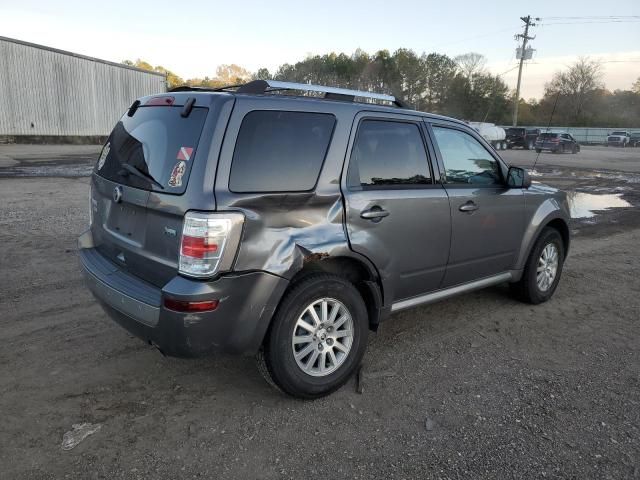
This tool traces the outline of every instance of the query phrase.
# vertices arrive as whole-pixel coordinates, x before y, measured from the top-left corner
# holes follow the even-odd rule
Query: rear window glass
[[[335,123],[335,117],[329,114],[279,111],[252,111],[245,116],[240,128],[232,161],[229,185],[231,191],[238,192],[309,191],[315,186],[330,142]]]
[[[506,134],[509,135],[521,135],[525,134],[525,130],[522,128],[509,128],[506,130]]]
[[[558,135],[560,134],[554,133],[543,133],[539,135],[542,139],[547,138],[558,138]]]
[[[183,107],[153,106],[138,108],[131,118],[126,113],[116,125],[101,152],[95,171],[101,176],[110,180],[137,188],[176,194],[184,193],[193,162],[198,143],[207,114],[207,109],[199,107],[193,109],[187,118],[180,116]]]

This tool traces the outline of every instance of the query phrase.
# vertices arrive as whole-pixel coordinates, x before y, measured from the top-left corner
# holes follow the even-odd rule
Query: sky
[[[402,2],[330,0],[309,3],[286,0],[275,2],[245,0],[241,2],[193,0],[186,2],[155,0],[112,0],[108,2],[37,0],[0,0],[0,35],[113,61],[143,59],[154,65],[161,65],[184,78],[214,76],[218,64],[236,63],[251,71],[265,66],[272,72],[282,63],[294,63],[310,55],[334,51],[350,54],[358,48],[371,53],[381,49],[410,48],[419,53],[439,52],[452,56],[472,51],[486,55],[488,70],[497,75],[516,67],[514,34],[522,32],[521,16],[541,17],[541,22],[529,32],[537,38],[530,43],[536,50],[533,60],[525,64],[522,85],[522,98],[539,98],[553,73],[566,67],[583,55],[603,61],[604,81],[608,89],[628,89],[640,75],[640,0],[618,0],[610,4],[601,0],[538,0],[534,2],[459,0],[455,2],[406,0]],[[597,23],[585,18],[568,25],[556,17],[586,17],[607,15],[638,16],[633,22]],[[517,73],[516,68],[502,76],[509,86],[515,88]]]

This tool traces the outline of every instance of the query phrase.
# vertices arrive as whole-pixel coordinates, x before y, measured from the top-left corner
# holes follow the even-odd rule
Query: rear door
[[[379,270],[385,284],[385,302],[405,299],[438,289],[443,277],[449,252],[450,230],[449,200],[443,187],[437,183],[437,176],[430,164],[423,122],[414,116],[360,113],[355,119],[347,165],[342,185],[346,203],[347,230],[351,247],[371,260]]]
[[[93,218],[92,231],[97,248],[106,257],[124,269],[161,287],[177,271],[178,247],[184,211],[179,205],[195,161],[201,134],[208,114],[208,108],[194,107],[187,117],[182,115],[183,105],[158,104],[141,106],[129,114],[123,115],[106,142],[94,170],[92,181],[91,204]]]
[[[451,221],[451,248],[443,286],[448,287],[504,272],[513,268],[524,229],[524,197],[521,189],[507,188],[506,183],[506,169],[486,145],[476,136],[464,128],[446,124],[431,124],[431,131],[434,138],[444,186],[449,196]]]

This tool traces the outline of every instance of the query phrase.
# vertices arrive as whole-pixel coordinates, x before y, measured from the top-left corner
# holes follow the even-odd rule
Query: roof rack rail
[[[181,86],[174,87],[168,90],[168,92],[187,92],[191,91],[212,92],[220,92],[239,87],[243,85],[232,85],[215,88],[185,85],[179,85]]]
[[[385,94],[318,85],[287,82],[272,80],[254,80],[245,84],[225,86],[217,88],[199,87],[184,85],[172,88],[168,92],[186,92],[191,91],[214,92],[233,91],[234,88],[236,93],[263,94],[272,91],[291,90],[324,93],[324,98],[333,100],[337,100],[351,102],[355,102],[355,98],[362,98],[389,102],[400,108],[411,108],[405,102],[394,96]]]
[[[238,87],[235,93],[246,93],[261,94],[269,91],[288,90],[293,90],[324,93],[324,98],[336,100],[349,101],[353,102],[356,98],[362,98],[385,101],[389,102],[401,108],[409,108],[407,104],[401,100],[391,95],[377,93],[365,91],[355,90],[326,86],[269,80],[254,80]]]

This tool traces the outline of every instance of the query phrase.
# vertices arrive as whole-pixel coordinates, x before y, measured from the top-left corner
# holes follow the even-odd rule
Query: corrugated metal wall
[[[165,76],[118,65],[96,59],[54,50],[0,37],[0,135],[45,135],[78,136],[108,135],[119,118],[135,99],[142,96],[166,91]]]

